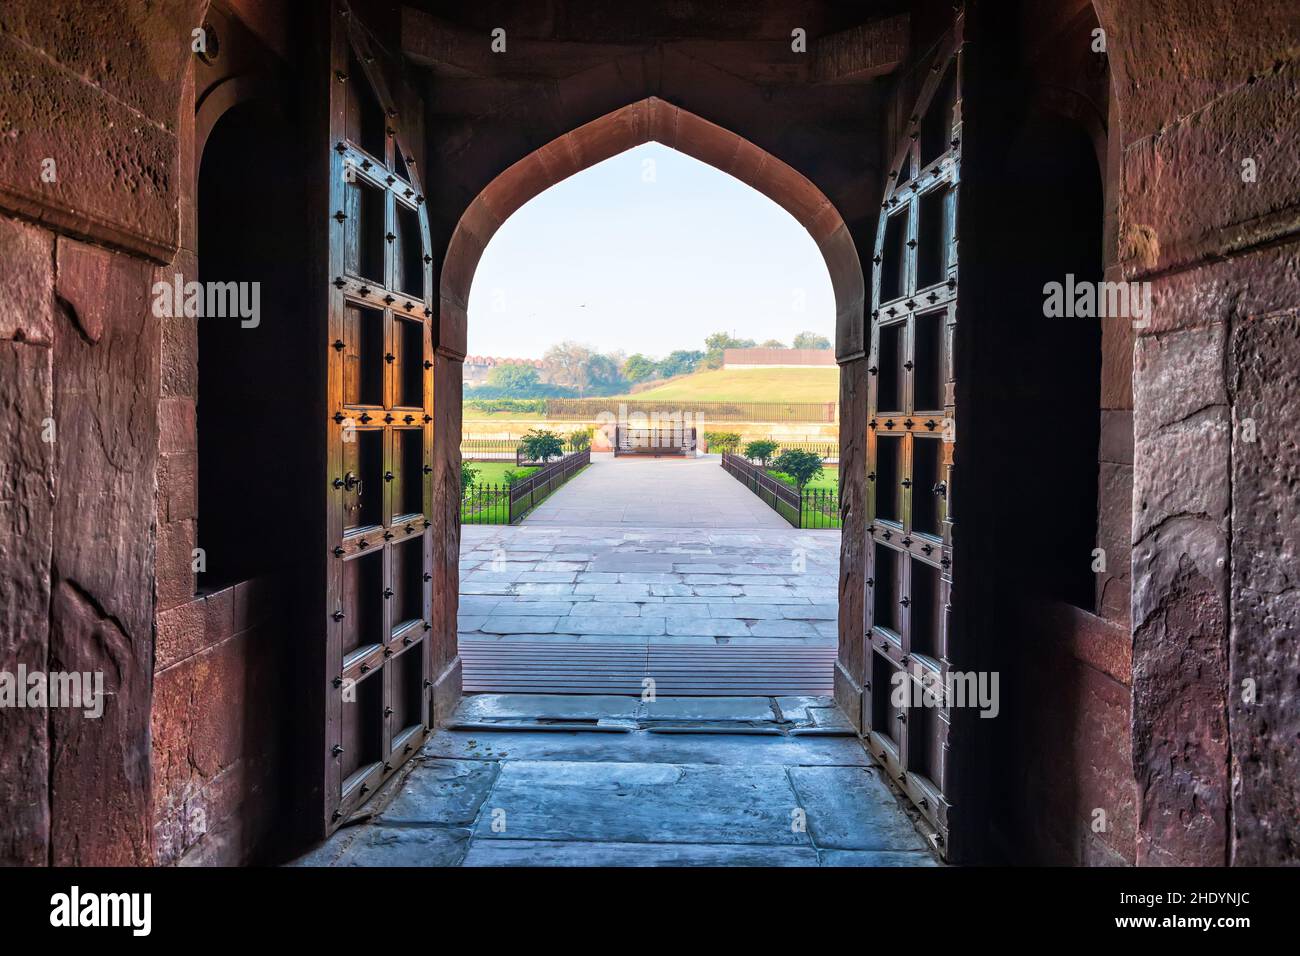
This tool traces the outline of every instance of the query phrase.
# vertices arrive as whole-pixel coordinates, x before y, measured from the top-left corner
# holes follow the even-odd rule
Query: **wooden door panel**
[[[432,439],[432,316],[428,222],[418,179],[399,145],[401,117],[376,65],[379,56],[339,6],[331,23],[330,189],[327,217],[330,283],[328,437],[332,569],[327,573],[327,673],[325,806],[326,830],[334,829],[373,794],[425,741],[429,719],[432,554],[429,517]]]
[[[950,673],[953,516],[949,508],[957,417],[951,345],[957,318],[958,265],[955,228],[961,155],[961,19],[939,51],[898,150],[882,206],[874,255],[867,449],[869,535],[863,716],[869,748],[933,827],[936,845],[946,853],[948,842],[950,701],[934,690],[946,687]]]

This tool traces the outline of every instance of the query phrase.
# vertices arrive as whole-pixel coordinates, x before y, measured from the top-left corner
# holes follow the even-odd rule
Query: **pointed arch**
[[[799,171],[740,136],[657,97],[648,97],[583,125],[537,149],[502,172],[470,203],[458,222],[448,246],[440,276],[438,352],[456,361],[465,356],[468,296],[477,264],[494,233],[516,210],[549,187],[604,160],[653,140],[708,164],[746,183],[784,208],[810,233],[825,259],[834,292],[837,317],[837,351],[840,362],[863,356],[864,281],[858,255],[846,224],[828,198]]]

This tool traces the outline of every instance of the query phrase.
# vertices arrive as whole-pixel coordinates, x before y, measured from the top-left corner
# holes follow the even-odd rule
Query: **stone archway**
[[[448,245],[440,276],[435,377],[435,501],[434,618],[439,631],[435,654],[434,712],[440,720],[459,699],[461,682],[455,630],[459,552],[461,369],[466,350],[468,297],[475,270],[492,235],[516,210],[549,187],[593,165],[652,140],[730,174],[780,205],[808,230],[825,259],[835,297],[837,355],[840,363],[863,360],[865,283],[856,247],[842,216],[826,196],[802,173],[743,137],[653,95],[584,124],[533,151],[504,170],[479,193],[461,215]],[[865,479],[860,456],[841,451],[842,500],[858,502]]]

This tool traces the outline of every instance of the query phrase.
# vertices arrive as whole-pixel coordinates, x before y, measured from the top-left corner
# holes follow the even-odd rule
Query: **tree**
[[[752,348],[755,344],[753,340],[736,338],[725,332],[715,332],[705,338],[705,364],[711,368],[719,368],[723,364],[723,352],[729,348]]]
[[[589,392],[612,394],[622,390],[625,384],[619,368],[623,363],[621,355],[617,353],[606,355],[595,352],[588,347],[568,340],[548,349],[542,362],[554,382],[576,388],[581,396]]]
[[[577,387],[581,393],[588,386],[587,373],[587,364],[592,354],[591,350],[577,343],[570,341],[565,341],[549,348],[543,358],[543,363],[553,381],[557,383]]]
[[[613,356],[601,354],[593,354],[588,358],[584,371],[584,378],[588,389],[597,394],[612,394],[622,391],[626,383],[620,371],[620,364]]]
[[[564,441],[560,436],[552,432],[536,429],[532,429],[521,438],[521,445],[528,461],[539,461],[545,463],[552,458],[563,455],[564,449]]]
[[[462,496],[474,485],[480,470],[475,468],[468,462],[462,461],[461,474]]]
[[[746,458],[759,461],[762,466],[766,468],[769,460],[779,447],[778,442],[768,439],[757,439],[746,444],[743,452]]]
[[[808,482],[821,475],[823,471],[822,459],[814,453],[795,449],[789,449],[782,452],[771,464],[772,470],[787,475],[794,480],[800,493]]]
[[[530,365],[518,364],[502,364],[496,366],[489,371],[487,378],[488,385],[501,391],[507,397],[529,397],[535,394],[541,382],[537,369]]]
[[[792,347],[795,349],[816,349],[821,350],[832,348],[832,343],[827,337],[808,331],[803,331],[796,335],[793,340]]]
[[[623,364],[622,373],[625,379],[632,384],[652,378],[659,370],[659,365],[653,360],[642,354],[638,353],[628,358]]]
[[[659,363],[659,372],[665,378],[693,373],[704,358],[704,353],[699,351],[675,350]]]
[[[761,343],[761,348],[778,349],[786,349],[787,347],[780,340],[770,339]]]

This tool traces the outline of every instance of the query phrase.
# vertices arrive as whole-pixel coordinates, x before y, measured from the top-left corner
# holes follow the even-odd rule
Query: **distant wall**
[[[723,361],[723,369],[750,368],[834,367],[836,363],[834,349],[735,348],[724,350]]]

